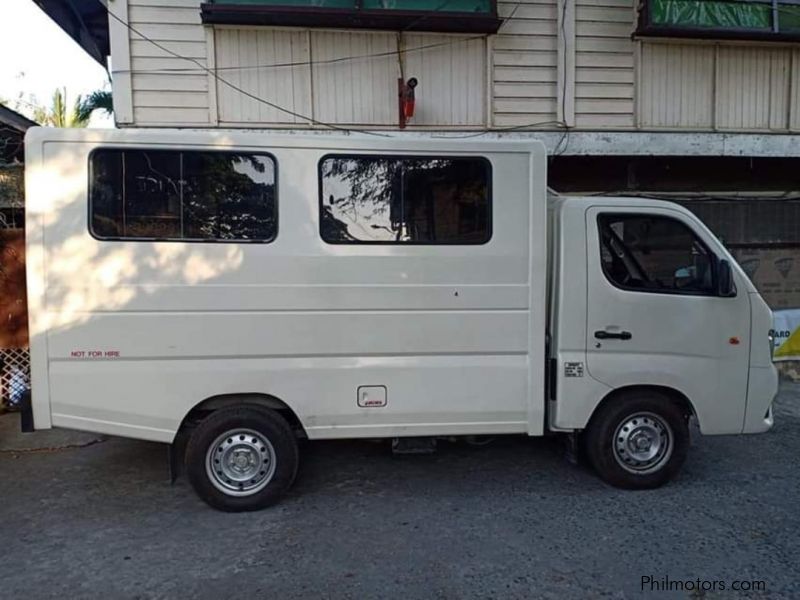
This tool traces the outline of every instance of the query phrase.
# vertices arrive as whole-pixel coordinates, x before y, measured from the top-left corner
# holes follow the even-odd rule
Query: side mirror
[[[718,262],[717,275],[717,295],[721,297],[731,297],[736,295],[736,292],[733,280],[732,270],[730,264],[727,260],[723,259]]]

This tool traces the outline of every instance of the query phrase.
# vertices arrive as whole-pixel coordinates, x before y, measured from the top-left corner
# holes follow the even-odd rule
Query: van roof
[[[417,137],[377,131],[347,134],[325,131],[290,131],[227,129],[152,129],[148,128],[114,129],[82,129],[33,127],[26,132],[26,144],[32,145],[50,142],[58,142],[124,144],[152,144],[189,147],[195,145],[212,145],[217,147],[260,148],[279,147],[314,148],[351,151],[358,150],[381,152],[446,152],[470,154],[485,152],[525,152],[533,154],[537,159],[546,160],[546,150],[544,144],[538,140],[465,139],[444,134],[434,139],[429,133]]]

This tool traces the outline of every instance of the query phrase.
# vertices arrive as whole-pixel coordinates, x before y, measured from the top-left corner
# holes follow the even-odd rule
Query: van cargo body
[[[686,455],[688,417],[695,416],[703,434],[763,432],[773,423],[770,408],[778,384],[768,342],[771,313],[747,277],[712,233],[687,210],[669,203],[631,198],[547,198],[545,150],[537,142],[433,140],[224,131],[31,129],[26,137],[26,215],[32,382],[31,404],[35,429],[63,427],[169,443],[186,437],[186,473],[201,496],[218,509],[248,510],[272,503],[290,485],[297,467],[296,438],[392,438],[511,434],[580,433],[594,466],[607,481],[626,487],[654,487],[672,476]]]

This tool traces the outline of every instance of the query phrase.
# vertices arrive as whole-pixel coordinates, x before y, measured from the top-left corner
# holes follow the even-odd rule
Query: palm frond
[[[99,110],[104,112],[109,115],[113,115],[113,103],[111,91],[98,90],[93,92],[81,100],[77,107],[76,114],[76,118],[82,122],[87,122],[95,110]]]

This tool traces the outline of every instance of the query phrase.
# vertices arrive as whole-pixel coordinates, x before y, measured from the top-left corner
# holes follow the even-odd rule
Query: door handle
[[[610,332],[603,330],[599,330],[594,333],[594,337],[598,339],[611,339],[630,340],[632,336],[631,332],[626,331],[616,332]]]

